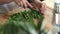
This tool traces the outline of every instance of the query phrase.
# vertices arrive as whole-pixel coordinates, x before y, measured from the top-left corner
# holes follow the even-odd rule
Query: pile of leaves
[[[0,26],[0,34],[43,34],[41,33],[46,34],[46,33],[41,30],[41,28],[42,22],[44,17],[43,14],[35,10],[32,10],[32,9],[28,11],[21,11],[18,13],[16,13],[10,16],[6,22],[6,23]],[[34,19],[38,19],[39,22],[37,26],[35,25],[34,20]]]

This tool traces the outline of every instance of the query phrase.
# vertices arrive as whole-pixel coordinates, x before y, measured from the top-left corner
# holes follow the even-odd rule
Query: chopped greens
[[[6,22],[6,23],[1,26],[0,27],[0,34],[41,34],[42,31],[40,30],[42,23],[44,17],[43,14],[38,12],[39,11],[33,10],[32,9],[28,11],[21,11],[18,13],[11,15],[7,21]],[[39,21],[39,22],[37,26],[34,24],[34,19],[36,19],[36,17]]]

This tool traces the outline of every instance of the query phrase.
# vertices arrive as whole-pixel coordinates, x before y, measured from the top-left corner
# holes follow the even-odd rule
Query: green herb
[[[30,9],[32,10],[26,11],[21,11],[18,13],[11,15],[8,20],[7,20],[5,24],[3,24],[0,28],[0,34],[41,34],[42,31],[40,30],[41,28],[42,22],[44,17],[41,12],[40,14],[38,11],[34,10]],[[35,25],[34,20],[36,17],[39,21],[39,22],[37,26]]]

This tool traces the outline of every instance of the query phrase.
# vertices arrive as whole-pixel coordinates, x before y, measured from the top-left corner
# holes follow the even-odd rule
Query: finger
[[[39,11],[39,7],[36,5],[35,4],[35,8],[38,12]]]
[[[39,2],[36,4],[39,12],[41,12],[41,10],[42,4]]]
[[[32,9],[39,11],[38,6],[37,8],[36,4],[32,3],[30,4],[34,7]]]
[[[41,13],[42,4],[40,4],[38,8]]]
[[[17,2],[20,7],[21,7],[21,4],[22,0],[16,0],[19,2]]]
[[[20,6],[20,0],[14,0],[17,4],[18,5]]]
[[[33,7],[27,0],[27,5],[31,8],[33,9]]]
[[[34,2],[34,6],[37,11],[39,11],[39,4],[35,4]]]
[[[46,4],[43,3],[41,9],[41,10],[44,15],[46,8]]]
[[[31,3],[32,7],[33,5],[32,9],[36,9],[34,3]],[[31,7],[30,6],[30,8],[31,8]]]
[[[26,1],[22,0],[24,7],[25,8],[27,8],[26,0],[24,0]]]
[[[23,2],[21,0],[20,5],[21,3],[21,7],[23,7]]]

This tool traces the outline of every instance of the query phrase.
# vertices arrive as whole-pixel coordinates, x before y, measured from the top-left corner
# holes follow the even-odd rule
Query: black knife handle
[[[41,0],[39,1],[43,1],[45,0]]]
[[[28,0],[29,3],[33,2],[31,1],[33,0]],[[41,0],[39,1],[43,1],[45,0]]]
[[[31,0],[26,0],[30,3],[33,1]]]

